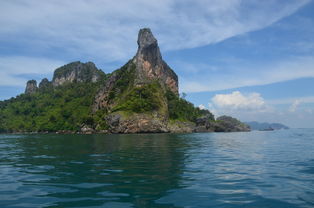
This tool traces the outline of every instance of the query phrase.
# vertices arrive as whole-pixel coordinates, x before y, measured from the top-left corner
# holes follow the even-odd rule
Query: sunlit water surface
[[[114,135],[0,135],[0,207],[119,207],[248,207],[261,208],[314,207],[314,129],[293,129],[268,132],[230,133],[168,134]]]

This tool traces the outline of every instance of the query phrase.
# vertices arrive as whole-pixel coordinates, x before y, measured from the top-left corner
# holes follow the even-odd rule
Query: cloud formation
[[[99,1],[95,0],[75,0],[58,0],[46,1],[28,0],[26,1],[1,1],[0,12],[0,24],[6,26],[0,28],[0,40],[8,42],[16,40],[24,47],[29,47],[38,53],[45,50],[57,50],[69,54],[75,54],[76,56],[95,57],[108,61],[120,60],[130,57],[135,51],[134,43],[138,29],[142,27],[151,27],[158,39],[163,50],[172,50],[196,47],[218,42],[234,36],[266,27],[279,20],[293,13],[310,0],[288,0],[283,2],[279,0],[267,1],[252,0],[248,1],[242,0],[202,0],[198,1],[190,0],[185,1],[175,0],[165,0],[161,3],[157,1],[135,0],[130,1],[118,0]]]
[[[278,60],[257,65],[248,61],[240,64],[236,64],[232,66],[227,65],[219,69],[225,73],[214,73],[212,69],[215,66],[208,64],[208,70],[204,70],[201,77],[189,76],[191,77],[183,77],[181,81],[182,85],[182,91],[187,92],[215,91],[250,86],[263,85],[286,81],[306,77],[314,77],[314,56],[305,56],[303,57],[290,57],[283,60]],[[207,68],[203,65],[204,68]]]
[[[213,96],[208,104],[208,109],[217,117],[223,115],[229,115],[239,119],[242,121],[253,121],[266,122],[283,123],[291,127],[299,128],[302,127],[309,128],[313,128],[313,117],[314,109],[313,111],[314,100],[313,96],[290,98],[278,100],[265,100],[259,93],[254,93],[244,94],[238,91],[235,91],[229,94],[217,94]]]
[[[109,64],[114,61],[125,61],[135,53],[137,33],[140,27],[151,27],[158,40],[162,51],[192,48],[220,42],[229,38],[264,28],[292,14],[311,1],[308,0],[288,0],[284,1],[276,0],[269,1],[251,0],[201,0],[197,1],[189,0],[184,1],[176,0],[151,1],[141,0],[126,1],[122,0],[108,0],[104,1],[92,0],[75,0],[58,0],[44,1],[28,0],[16,1],[5,0],[0,2],[0,24],[5,26],[0,28],[0,43],[1,47],[0,56],[0,86],[24,86],[27,76],[34,74],[51,74],[55,68],[71,60],[91,60]],[[226,69],[206,63],[195,65],[182,63],[187,67],[186,72],[195,69],[195,77],[180,77],[182,91],[189,92],[209,91],[229,88],[246,85],[262,84],[295,77],[295,69],[291,69],[292,74],[282,70],[287,76],[283,78],[275,73],[269,81],[269,74],[260,74],[258,81],[251,78],[257,74],[247,73],[251,70],[230,69],[225,76],[219,75],[219,79],[212,74],[216,71]],[[313,70],[308,70],[313,65],[311,60],[303,72],[299,70],[299,76],[311,75]],[[247,74],[240,78],[234,74]],[[296,61],[293,66],[297,67],[300,61]],[[176,72],[180,73],[181,68],[175,68]],[[211,72],[206,75],[206,70]],[[226,82],[221,82],[222,78]]]
[[[219,94],[215,95],[212,99],[212,101],[215,106],[216,107],[220,109],[231,110],[260,110],[265,108],[265,102],[264,100],[259,93],[252,93],[245,95],[238,91],[235,91],[230,94]]]
[[[289,108],[290,113],[291,112],[295,112],[300,104],[301,104],[301,101],[299,100],[295,100],[291,105]]]
[[[40,75],[42,76],[49,75],[53,72],[53,70],[65,64],[61,61],[42,58],[37,58],[18,56],[10,56],[8,57],[0,57],[0,78],[1,76],[0,86],[25,86],[27,80],[25,75],[30,75],[34,78],[33,76]]]

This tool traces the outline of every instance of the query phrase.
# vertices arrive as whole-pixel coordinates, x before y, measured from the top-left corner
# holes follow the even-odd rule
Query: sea
[[[314,208],[314,129],[290,129],[288,130],[240,132],[234,133],[156,134],[110,135],[72,135],[40,134],[20,135],[4,134],[0,135],[0,208],[10,207],[14,208],[31,207],[97,207],[120,208],[142,207],[175,208],[185,207],[192,208]]]

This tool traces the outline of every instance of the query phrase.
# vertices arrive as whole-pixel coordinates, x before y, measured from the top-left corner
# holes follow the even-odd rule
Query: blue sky
[[[59,0],[43,1],[29,0],[25,1],[1,0],[0,8],[0,100],[7,99],[23,92],[28,79],[40,80],[45,77],[51,79],[54,69],[72,61],[92,61],[106,73],[118,68],[135,55],[137,47],[136,41],[138,30],[143,27],[150,27],[159,42],[163,57],[179,76],[180,92],[186,92],[187,98],[197,106],[210,109],[216,116],[226,114],[234,116],[244,121],[258,121],[281,122],[292,127],[314,127],[314,0],[271,0],[267,1],[251,0],[188,0],[184,1],[176,0],[150,1],[142,0],[126,1],[120,0],[110,1]]]

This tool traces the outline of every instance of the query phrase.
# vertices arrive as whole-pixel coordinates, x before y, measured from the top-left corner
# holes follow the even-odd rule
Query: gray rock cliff
[[[232,117],[228,116],[221,116],[216,119],[217,123],[216,121],[215,131],[220,132],[225,132],[250,131],[250,127],[247,124],[243,123],[236,119]]]
[[[39,84],[39,90],[41,91],[46,90],[52,87],[52,82],[51,82],[46,78],[44,78],[44,80],[43,78]]]
[[[138,50],[135,57],[133,58],[133,62],[136,66],[136,75],[135,84],[140,85],[148,82],[152,80],[159,80],[161,84],[166,86],[173,92],[178,96],[178,78],[176,74],[166,63],[162,58],[158,44],[156,39],[149,28],[144,28],[139,31],[138,38]]]
[[[44,80],[43,78],[39,84],[39,88],[43,88],[49,86],[50,83],[48,79],[46,78],[44,78]]]
[[[36,80],[29,80],[26,85],[25,94],[32,94],[36,92],[37,92],[38,89]]]
[[[66,83],[81,82],[95,82],[99,81],[104,74],[103,72],[96,67],[94,63],[90,62],[84,63],[77,61],[78,62],[73,62],[69,64],[63,66],[55,70],[52,81],[52,85],[55,87],[62,85]]]
[[[100,109],[110,109],[113,103],[110,103],[110,94],[111,92],[119,90],[116,86],[120,79],[121,80],[123,75],[128,74],[130,80],[124,80],[126,85],[137,87],[154,81],[158,81],[164,89],[169,89],[178,96],[178,78],[175,72],[163,61],[158,45],[157,41],[153,35],[150,29],[144,28],[139,31],[138,38],[138,49],[136,55],[127,63],[120,69],[113,72],[99,92],[96,96],[94,105],[93,110],[94,112]]]

